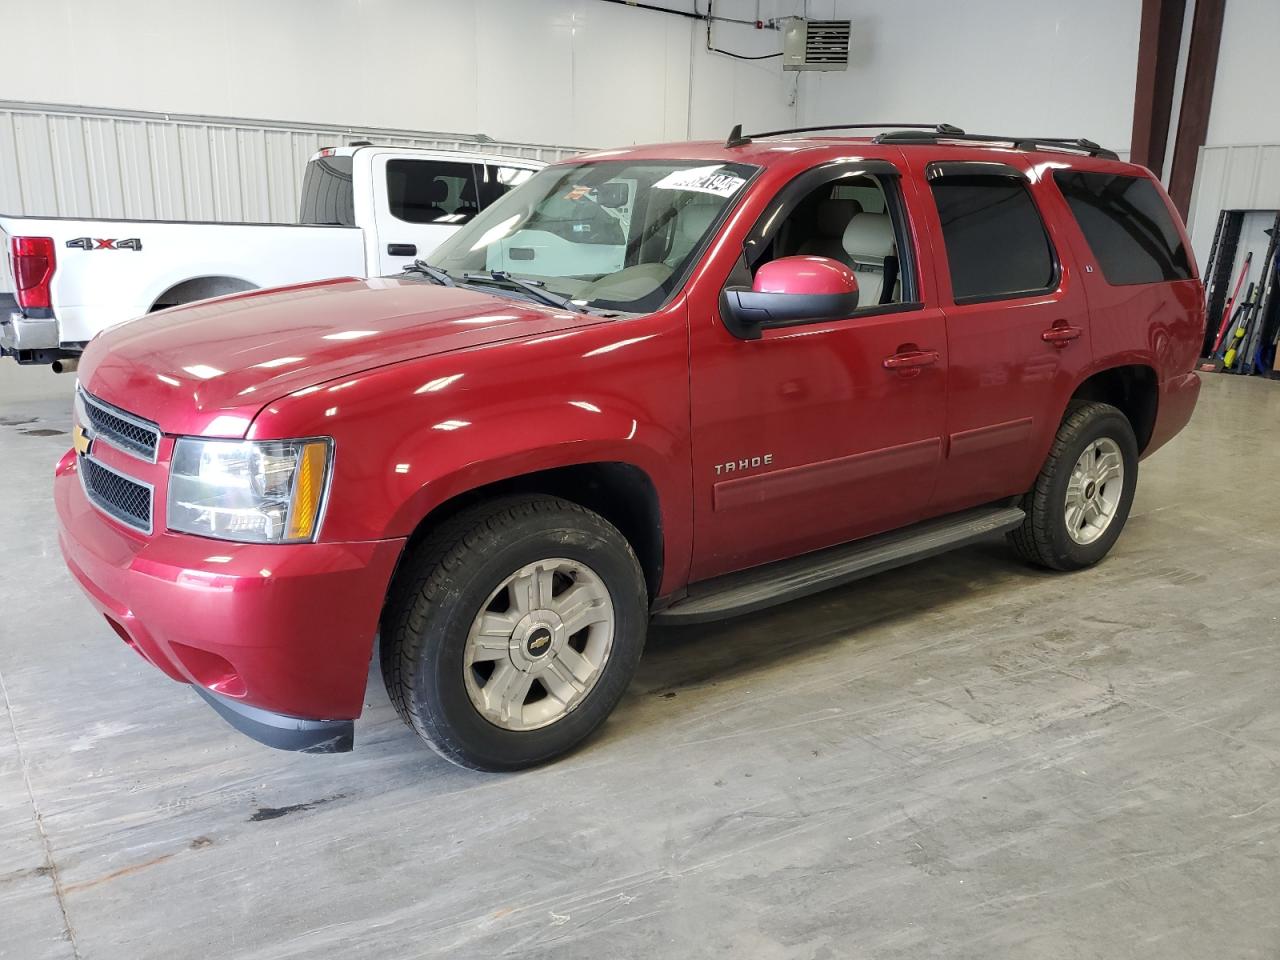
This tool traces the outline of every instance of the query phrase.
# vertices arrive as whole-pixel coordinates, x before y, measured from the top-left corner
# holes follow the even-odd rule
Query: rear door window
[[[1113,285],[1130,285],[1189,279],[1192,274],[1189,257],[1166,204],[1151,181],[1145,178],[1075,171],[1057,171],[1053,178],[1066,199],[1107,282]]]
[[[964,303],[1029,296],[1052,288],[1056,280],[1056,260],[1040,214],[1024,181],[1016,176],[962,173],[931,177],[929,182],[941,222],[955,302]]]

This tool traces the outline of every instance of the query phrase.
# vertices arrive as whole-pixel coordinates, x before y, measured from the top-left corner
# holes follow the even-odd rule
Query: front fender
[[[320,538],[347,542],[410,536],[428,514],[452,498],[485,485],[550,469],[592,463],[622,463],[644,472],[657,494],[664,536],[664,571],[672,579],[687,571],[692,545],[687,334],[683,311],[596,324],[529,339],[505,342],[393,364],[274,400],[254,419],[250,437],[331,436],[334,440],[333,476]]]
[[[533,427],[522,435],[508,431],[503,423],[473,423],[468,426],[480,428],[469,438],[486,450],[483,460],[468,459],[465,450],[450,450],[442,444],[437,467],[422,471],[430,477],[411,492],[389,519],[385,532],[386,537],[409,536],[424,517],[452,498],[483,486],[547,470],[594,463],[621,463],[641,470],[658,492],[664,530],[673,525],[666,512],[674,500],[674,477],[670,476],[675,444],[671,434],[651,422],[641,426],[635,418],[610,413],[601,415],[599,423],[580,422],[563,432]],[[550,417],[559,411],[534,409]]]

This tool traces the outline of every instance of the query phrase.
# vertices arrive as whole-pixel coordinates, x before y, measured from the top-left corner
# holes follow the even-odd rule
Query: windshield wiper
[[[448,286],[456,286],[455,280],[445,270],[435,267],[420,259],[415,259],[412,263],[405,266],[402,272],[409,273],[418,273],[441,285]]]
[[[513,286],[529,294],[539,301],[549,305],[582,313],[590,312],[585,306],[574,302],[568,298],[548,291],[542,281],[530,281],[518,278],[505,271],[495,270],[484,273],[464,273],[463,277],[464,281]]]

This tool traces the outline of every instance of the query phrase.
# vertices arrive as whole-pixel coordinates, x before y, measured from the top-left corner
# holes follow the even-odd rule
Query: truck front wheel
[[[381,665],[388,693],[400,716],[437,752],[456,764],[483,770],[513,770],[542,763],[572,749],[599,727],[616,705],[630,681],[643,648],[648,618],[647,592],[641,566],[626,539],[599,515],[562,499],[541,496],[502,499],[467,510],[444,523],[417,546],[403,564],[382,620]]]

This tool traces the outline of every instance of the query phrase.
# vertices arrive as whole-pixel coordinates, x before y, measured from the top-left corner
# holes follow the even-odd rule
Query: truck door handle
[[[387,254],[391,256],[417,256],[417,251],[416,244],[408,243],[389,243],[387,246]]]
[[[940,358],[938,351],[934,350],[921,350],[910,346],[906,348],[899,348],[899,352],[884,359],[883,367],[888,370],[902,371],[905,375],[913,375],[919,372],[919,368],[932,365],[938,362]]]
[[[1064,347],[1081,336],[1083,332],[1081,328],[1071,326],[1066,320],[1059,320],[1054,323],[1051,328],[1042,333],[1042,340],[1059,348]]]

